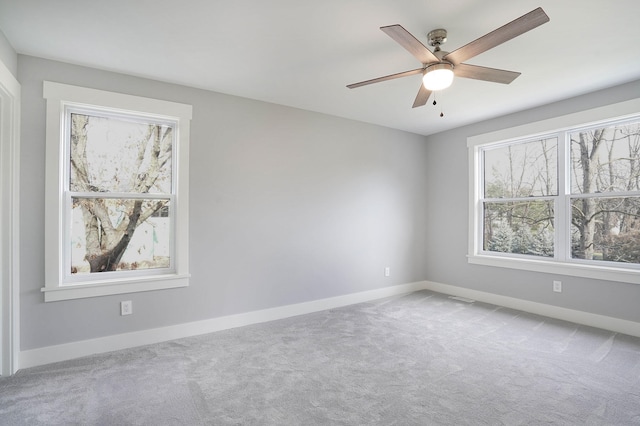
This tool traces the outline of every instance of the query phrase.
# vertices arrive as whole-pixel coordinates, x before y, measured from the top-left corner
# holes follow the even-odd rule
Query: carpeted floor
[[[640,425],[640,339],[477,302],[465,303],[437,293],[422,291],[411,294],[267,323],[23,370],[8,378],[0,379],[0,425],[543,425]]]

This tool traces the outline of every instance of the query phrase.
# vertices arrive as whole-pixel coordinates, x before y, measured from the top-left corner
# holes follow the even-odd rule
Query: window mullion
[[[571,241],[571,219],[570,196],[570,151],[569,140],[566,132],[559,132],[557,136],[558,144],[558,196],[556,201],[555,230],[556,243],[555,260],[566,261],[570,259]]]

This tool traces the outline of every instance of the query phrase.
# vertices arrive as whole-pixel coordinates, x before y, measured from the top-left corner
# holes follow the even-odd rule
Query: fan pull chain
[[[432,104],[435,106],[437,105],[436,96],[436,92],[433,93],[434,99]],[[442,104],[441,107],[440,117],[444,117],[444,114],[442,108]]]

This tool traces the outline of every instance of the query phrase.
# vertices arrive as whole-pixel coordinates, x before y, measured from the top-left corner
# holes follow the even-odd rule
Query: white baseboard
[[[434,282],[424,281],[424,288],[433,291],[462,297],[496,305],[554,318],[603,329],[624,334],[640,337],[640,323],[607,316],[559,307],[510,297]]]
[[[26,368],[107,352],[203,334],[311,313],[408,293],[424,289],[446,294],[453,295],[536,314],[635,336],[640,337],[640,323],[515,298],[429,281],[417,282],[290,305],[165,327],[139,331],[23,351],[19,354],[19,368]]]
[[[23,351],[19,353],[19,368],[27,368],[81,357],[176,339],[215,332],[227,329],[276,320],[369,301],[413,292],[425,288],[425,282],[417,282],[329,298],[222,317],[164,327],[121,334],[51,346]]]

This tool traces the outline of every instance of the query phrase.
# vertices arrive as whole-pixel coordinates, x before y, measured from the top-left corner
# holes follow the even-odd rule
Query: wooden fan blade
[[[424,87],[424,86],[421,82],[420,87],[420,88],[413,104],[412,108],[420,107],[421,106],[425,105],[429,98],[432,92]]]
[[[455,76],[460,77],[481,80],[505,84],[509,84],[522,73],[510,71],[484,67],[462,63],[455,66],[454,71]]]
[[[423,68],[418,68],[420,69],[416,69],[399,73],[394,74],[381,77],[373,79],[360,82],[347,85],[346,87],[351,89],[371,84],[385,81],[399,78],[423,73]]]
[[[379,28],[408,51],[423,64],[434,62],[439,62],[439,60],[432,52],[410,33],[399,24],[387,26]]]
[[[458,49],[448,54],[442,58],[457,65],[475,56],[518,36],[543,24],[549,21],[549,18],[540,7],[481,37]]]

